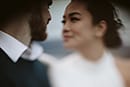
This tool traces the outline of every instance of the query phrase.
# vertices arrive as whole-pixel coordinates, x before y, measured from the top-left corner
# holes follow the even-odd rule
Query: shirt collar
[[[27,46],[23,44],[19,41],[13,37],[8,34],[1,31],[0,32],[0,47],[10,58],[13,62],[17,62],[20,57],[23,53],[28,47]]]
[[[32,61],[37,59],[38,58],[42,55],[44,50],[43,49],[38,43],[34,42],[32,44],[31,42],[31,47],[29,48],[23,53],[22,58],[25,59]]]

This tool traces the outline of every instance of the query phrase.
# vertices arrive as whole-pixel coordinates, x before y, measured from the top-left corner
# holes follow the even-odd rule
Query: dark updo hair
[[[44,6],[46,4],[51,4],[52,2],[52,0],[0,0],[0,28],[2,26],[12,19],[17,17],[18,16],[24,15],[32,11],[34,11],[41,10],[42,6]]]
[[[107,29],[103,38],[104,43],[107,48],[116,48],[122,45],[122,41],[119,35],[119,34],[118,30],[124,25],[120,22],[122,21],[118,18],[118,16],[114,7],[109,1],[110,0],[106,1],[108,0],[71,0],[74,1],[78,1],[78,2],[83,4],[85,5],[87,10],[89,11],[92,16],[93,20],[93,24],[95,25],[99,23],[103,20],[106,21],[107,25]]]
[[[130,12],[130,1],[128,0],[110,0],[111,2],[121,7],[122,7],[129,12]]]

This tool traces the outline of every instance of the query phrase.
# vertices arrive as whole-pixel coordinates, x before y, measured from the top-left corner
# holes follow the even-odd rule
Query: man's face
[[[47,37],[47,35],[46,31],[47,25],[49,22],[51,18],[49,10],[50,2],[47,2],[50,0],[46,1],[46,2],[41,9],[34,13],[33,13],[31,18],[30,23],[31,30],[32,40],[40,41],[44,41]]]

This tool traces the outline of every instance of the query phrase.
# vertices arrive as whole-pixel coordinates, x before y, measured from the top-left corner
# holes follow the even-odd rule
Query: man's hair
[[[0,26],[1,26],[5,24],[7,24],[5,23],[11,20],[9,19],[12,19],[18,16],[23,15],[29,12],[34,11],[39,9],[40,10],[42,6],[44,6],[46,4],[50,5],[52,2],[51,0],[0,0]]]

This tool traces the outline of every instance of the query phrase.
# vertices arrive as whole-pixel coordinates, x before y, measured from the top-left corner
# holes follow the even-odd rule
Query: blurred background
[[[47,37],[46,41],[42,42],[38,42],[44,48],[44,52],[56,57],[57,58],[61,58],[70,53],[72,53],[65,49],[64,50],[62,39],[62,25],[61,20],[62,22],[62,16],[63,16],[66,5],[71,1],[69,0],[54,0],[53,3],[54,4],[50,7],[51,15],[52,15],[52,19],[48,26],[47,32],[48,34],[48,39]],[[113,53],[116,54],[127,57],[130,57],[130,38],[129,40],[130,36],[130,13],[128,12],[124,9],[120,7],[121,8],[117,8],[117,13],[118,11],[119,16],[124,24],[124,25],[123,29],[119,31],[122,39],[123,41],[123,46],[121,48],[117,49],[112,49]]]

